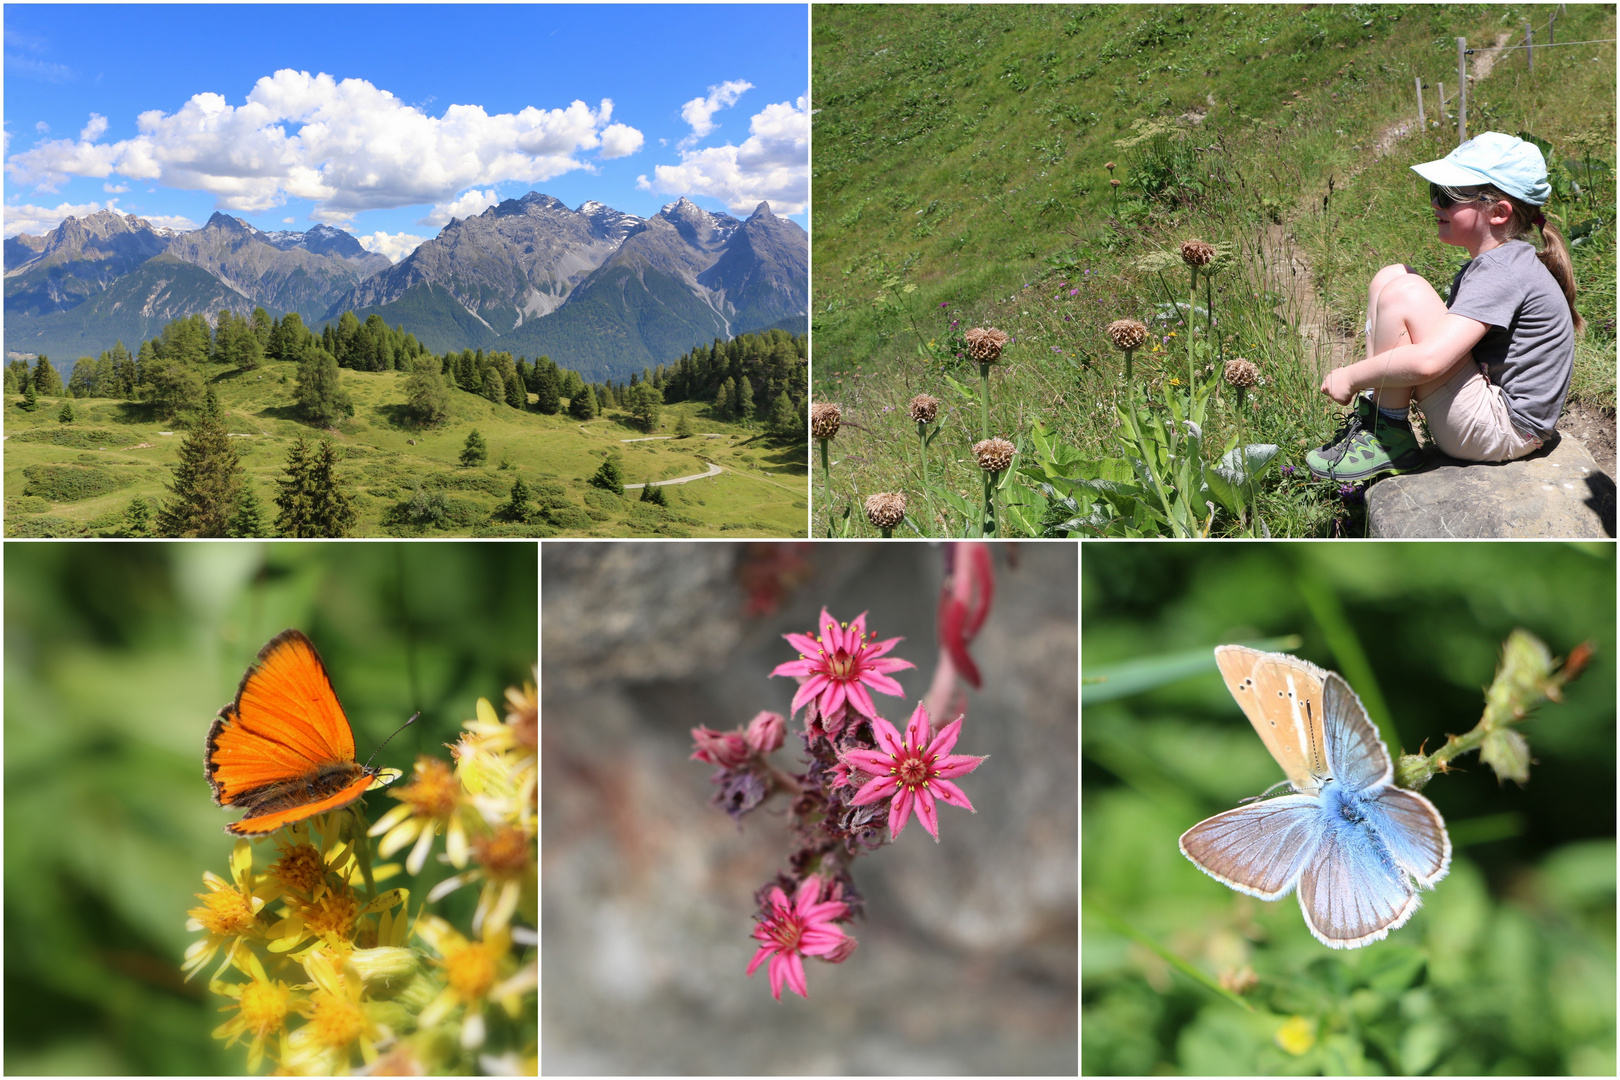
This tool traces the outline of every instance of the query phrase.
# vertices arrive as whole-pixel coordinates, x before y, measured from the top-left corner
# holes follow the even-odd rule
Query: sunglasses
[[[1431,203],[1443,210],[1462,203],[1483,202],[1495,201],[1493,197],[1481,192],[1470,192],[1465,189],[1446,187],[1430,182],[1429,186]]]

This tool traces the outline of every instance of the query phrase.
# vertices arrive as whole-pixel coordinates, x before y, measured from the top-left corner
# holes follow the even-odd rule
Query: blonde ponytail
[[[1584,330],[1585,322],[1575,307],[1576,285],[1568,246],[1559,231],[1546,221],[1540,207],[1531,205],[1494,187],[1487,185],[1480,188],[1480,193],[1494,199],[1506,200],[1511,205],[1513,213],[1507,229],[1509,239],[1519,239],[1532,228],[1539,228],[1543,241],[1542,248],[1535,253],[1561,289],[1569,306],[1575,332],[1579,334]]]

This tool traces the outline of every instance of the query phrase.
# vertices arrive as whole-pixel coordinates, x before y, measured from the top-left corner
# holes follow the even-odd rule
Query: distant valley
[[[676,359],[695,344],[778,327],[799,335],[808,327],[808,234],[762,202],[746,221],[703,210],[683,197],[646,220],[591,201],[575,209],[537,191],[452,223],[397,264],[364,249],[349,233],[322,224],[306,232],[266,232],[219,212],[197,231],[177,232],[108,210],[68,220],[44,236],[21,235],[4,240],[4,347],[7,355],[48,354],[66,377],[79,356],[95,356],[121,340],[132,351],[172,319],[227,310],[244,315],[261,306],[274,317],[295,311],[313,330],[351,310],[362,323],[373,313],[412,334],[431,351],[485,347],[528,357],[546,356],[590,380],[617,379]]]

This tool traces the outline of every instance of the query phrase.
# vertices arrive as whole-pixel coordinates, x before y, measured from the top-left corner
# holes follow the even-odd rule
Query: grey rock
[[[1367,488],[1368,535],[1381,538],[1538,538],[1595,539],[1615,536],[1615,483],[1601,471],[1583,445],[1572,436],[1562,435],[1527,458],[1505,463],[1461,462],[1441,455],[1434,457],[1418,472],[1385,478]]]

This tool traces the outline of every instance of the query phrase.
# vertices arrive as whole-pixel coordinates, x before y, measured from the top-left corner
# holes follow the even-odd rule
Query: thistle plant
[[[938,416],[939,400],[927,394],[918,394],[911,399],[908,408],[909,415],[916,424],[922,452],[922,476],[925,490],[929,484],[928,451],[940,428],[929,429]]]
[[[1147,326],[1139,321],[1131,319],[1120,319],[1109,324],[1106,329],[1107,334],[1115,346],[1125,352],[1125,380],[1129,385],[1132,377],[1132,353],[1146,342],[1147,334]]]
[[[1192,387],[1196,381],[1196,364],[1193,325],[1196,308],[1196,295],[1198,276],[1201,269],[1208,267],[1216,254],[1213,246],[1199,239],[1184,241],[1181,246],[1181,255],[1191,274],[1189,301],[1186,320],[1189,373],[1188,387]],[[1213,314],[1206,312],[1207,319]]]
[[[803,728],[795,733],[805,755],[803,772],[789,772],[769,759],[784,743],[787,721],[780,713],[762,711],[744,728],[724,732],[695,728],[693,758],[718,766],[710,781],[718,788],[711,802],[738,820],[778,795],[785,797],[791,848],[785,869],[756,891],[755,952],[745,972],[749,975],[766,965],[772,997],[780,1001],[783,987],[808,998],[804,957],[842,964],[858,946],[846,927],[865,910],[851,870],[855,859],[885,847],[883,824],[888,824],[888,843],[895,843],[913,816],[939,842],[939,802],[974,810],[967,796],[953,781],[976,770],[985,757],[952,754],[966,716],[961,714],[936,732],[934,718],[961,698],[955,687],[956,653],[966,658],[966,646],[989,608],[990,586],[986,580],[979,593],[982,603],[975,618],[942,619],[940,675],[927,700],[916,703],[903,734],[879,714],[872,693],[900,697],[905,692],[891,674],[916,666],[890,654],[902,639],[879,640],[866,630],[866,613],[842,624],[822,609],[816,634],[784,634],[800,657],[777,666],[770,674],[799,680],[788,714],[803,712]],[[988,572],[988,558],[950,561],[964,577]],[[947,600],[958,591],[947,583]],[[941,612],[958,608],[942,602]]]
[[[997,531],[995,503],[995,496],[1004,482],[1016,451],[1015,443],[998,437],[980,441],[973,446],[973,454],[983,473],[983,508],[981,518],[981,536],[994,536]]]
[[[1116,167],[1115,162],[1109,161],[1104,166],[1108,171],[1110,175],[1110,181],[1112,214],[1114,218],[1118,219],[1117,200],[1117,193],[1120,185],[1120,181],[1112,176],[1113,172]]]
[[[976,327],[967,331],[964,336],[968,345],[970,359],[979,364],[981,380],[981,438],[990,439],[989,416],[989,371],[992,366],[999,362],[1002,351],[1010,339],[1006,333],[995,328]]]
[[[880,530],[883,538],[892,538],[893,530],[904,520],[907,503],[904,493],[881,492],[868,497],[864,503],[864,510],[870,524]]]
[[[508,690],[505,721],[482,699],[452,752],[454,763],[422,756],[410,781],[387,790],[400,803],[368,828],[359,804],[300,822],[275,835],[273,850],[240,838],[230,852],[228,880],[205,872],[201,905],[188,912],[187,929],[204,934],[187,948],[182,966],[188,980],[219,958],[207,985],[232,1015],[213,1032],[228,1045],[247,1041],[246,1071],[270,1064],[276,1072],[301,1075],[349,1073],[361,1065],[378,1075],[450,1074],[480,1071],[537,1072],[536,819],[538,707],[534,686]],[[439,835],[446,841],[437,861],[454,869],[414,906],[409,886],[377,892],[374,883],[422,874]],[[466,926],[457,926],[431,909],[451,893],[470,885],[480,893]],[[403,864],[377,862],[410,847]]]
[[[821,465],[824,478],[824,492],[826,496],[829,516],[832,508],[830,481],[829,443],[837,434],[841,425],[842,413],[839,405],[830,403],[816,403],[811,406],[811,435],[819,444]]]

